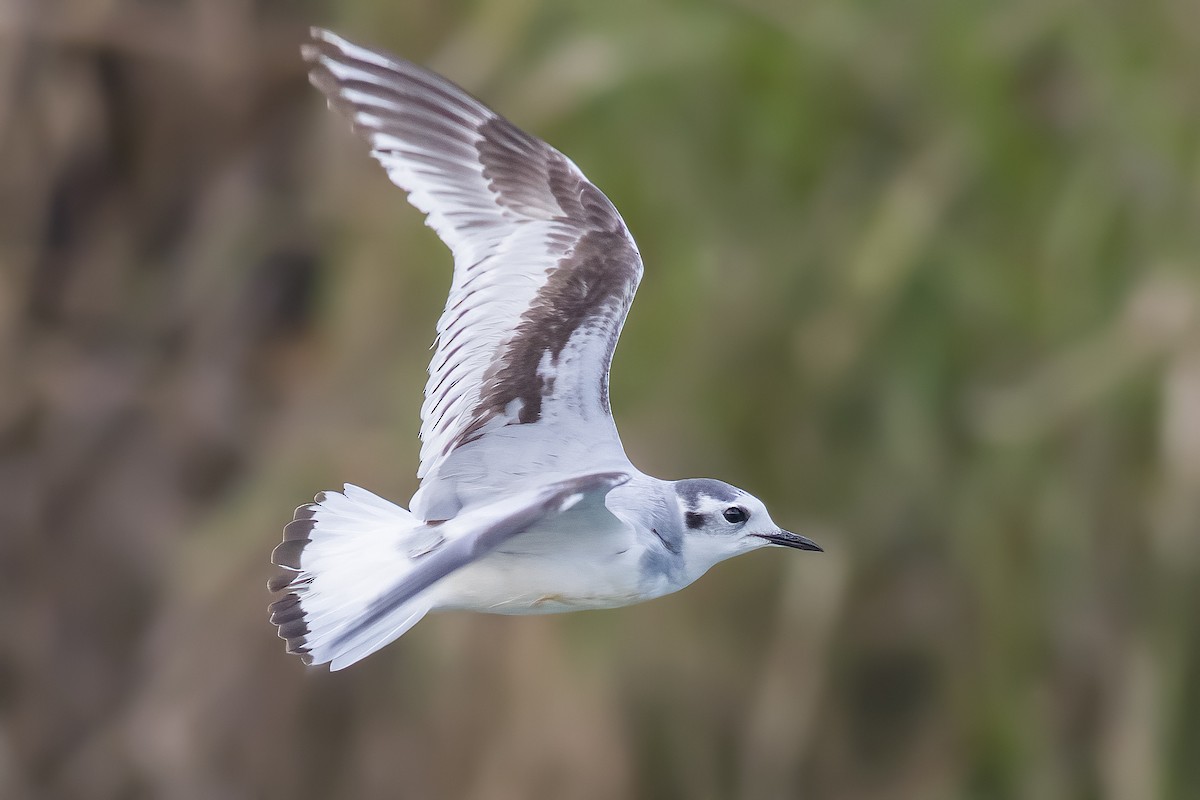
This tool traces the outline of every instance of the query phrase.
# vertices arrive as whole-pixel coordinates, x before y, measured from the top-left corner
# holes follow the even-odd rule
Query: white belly
[[[433,588],[437,608],[466,610],[502,614],[537,614],[622,606],[656,595],[645,593],[639,564],[641,549],[632,547],[623,552],[595,553],[588,559],[574,558],[560,552],[546,554],[494,552],[446,577]]]
[[[655,597],[675,589],[656,573],[653,564],[662,562],[644,558],[648,548],[658,543],[648,532],[640,532],[599,502],[593,506],[586,503],[509,539],[499,548],[443,578],[429,590],[436,608],[504,614],[538,614],[622,606]],[[606,502],[611,502],[628,484],[610,492]]]

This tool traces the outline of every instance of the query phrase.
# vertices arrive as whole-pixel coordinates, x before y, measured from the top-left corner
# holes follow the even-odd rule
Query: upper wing
[[[373,154],[453,252],[455,265],[448,301],[436,328],[438,335],[422,408],[420,477],[432,481],[455,450],[508,426],[555,422],[555,431],[525,438],[516,456],[536,461],[542,473],[557,469],[564,436],[570,440],[571,462],[561,471],[578,471],[579,452],[621,452],[608,404],[608,370],[615,344],[643,271],[637,248],[615,208],[572,162],[555,149],[519,129],[446,80],[401,59],[360,47],[318,28],[303,50],[312,81],[370,142]]]

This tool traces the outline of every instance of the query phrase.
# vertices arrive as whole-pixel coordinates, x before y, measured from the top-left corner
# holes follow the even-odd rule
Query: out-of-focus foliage
[[[508,2],[11,0],[0,8],[0,797],[953,798],[1192,798],[1200,796],[1200,58],[1200,10],[1189,0],[1083,3],[1076,0],[672,3],[518,0]],[[611,396],[632,460],[660,477],[721,476],[766,498],[777,518],[823,542],[825,555],[766,552],[725,564],[684,593],[636,608],[539,618],[437,615],[367,662],[337,675],[304,670],[265,621],[267,558],[293,505],[348,480],[402,500],[415,489],[417,415],[428,343],[449,281],[449,255],[305,81],[296,46],[313,23],[431,64],[569,154],[616,202],[641,246],[647,274],[617,355]]]

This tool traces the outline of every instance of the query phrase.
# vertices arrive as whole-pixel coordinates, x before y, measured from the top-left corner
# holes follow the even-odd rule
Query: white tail
[[[272,553],[272,562],[288,571],[268,583],[270,590],[287,594],[270,606],[271,622],[279,627],[279,636],[286,640],[288,652],[300,653],[307,664],[330,663],[331,670],[339,670],[367,656],[404,634],[430,610],[431,602],[419,594],[347,641],[341,635],[365,617],[376,600],[412,569],[413,559],[437,547],[442,537],[405,509],[356,486],[346,484],[343,493],[322,492],[313,503],[297,509],[294,520],[285,527],[284,540]]]

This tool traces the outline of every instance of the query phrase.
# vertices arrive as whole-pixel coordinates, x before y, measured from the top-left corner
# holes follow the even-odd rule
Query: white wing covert
[[[475,468],[468,463],[447,467],[447,462],[493,432],[508,429],[508,459],[529,461],[538,472],[555,471],[568,448],[573,471],[578,471],[580,454],[623,455],[608,404],[608,369],[616,342],[643,271],[637,248],[614,206],[565,155],[521,130],[448,81],[406,61],[355,45],[327,31],[315,29],[303,53],[311,66],[310,79],[370,143],[371,152],[454,254],[454,271],[447,305],[439,321],[422,411],[421,492],[433,481],[451,482]],[[437,503],[428,500],[413,510],[428,519]],[[521,436],[515,436],[514,426],[525,426]],[[479,456],[460,455],[467,463]]]

